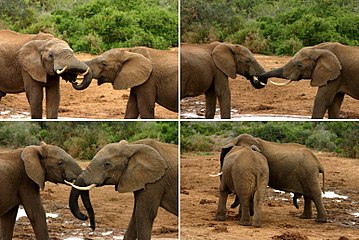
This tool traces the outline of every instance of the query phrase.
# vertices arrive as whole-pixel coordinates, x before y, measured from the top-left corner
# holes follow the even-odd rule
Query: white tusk
[[[83,191],[90,190],[98,185],[95,184],[92,184],[88,186],[84,187],[81,187],[74,184],[66,180],[64,180],[65,183],[77,189],[78,190],[79,190]]]
[[[291,80],[289,81],[284,83],[280,83],[274,82],[270,80],[270,84],[271,83],[274,85],[280,86],[284,86],[289,84],[293,81]]]
[[[90,68],[88,67],[86,71],[86,72],[78,74],[80,76],[84,76],[88,74]]]
[[[260,81],[259,83],[263,86],[267,85],[266,84]]]
[[[222,172],[220,172],[216,174],[212,174],[208,175],[211,177],[215,177],[223,175],[222,174]]]
[[[56,73],[59,75],[63,73],[67,68],[67,66],[66,66],[61,70],[56,70]]]

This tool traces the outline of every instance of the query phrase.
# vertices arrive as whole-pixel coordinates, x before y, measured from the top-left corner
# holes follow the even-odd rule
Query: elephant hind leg
[[[339,118],[340,108],[344,98],[344,93],[339,92],[339,93],[336,94],[333,102],[329,108],[328,111],[328,117],[331,118]]]
[[[0,239],[5,240],[10,240],[12,239],[13,231],[15,223],[19,205],[17,205],[10,210],[0,218]]]

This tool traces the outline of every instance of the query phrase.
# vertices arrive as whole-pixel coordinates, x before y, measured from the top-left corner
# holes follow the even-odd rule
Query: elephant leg
[[[43,87],[42,83],[38,82],[37,81],[32,79],[27,73],[23,73],[22,76],[23,76],[24,86],[27,98],[30,105],[31,113],[31,118],[36,119],[41,119],[42,117],[42,111],[43,91]]]
[[[224,119],[230,119],[231,117],[230,100],[231,96],[229,91],[228,93],[224,94],[222,94],[219,96],[218,97],[220,108],[221,118]]]
[[[139,109],[137,103],[137,99],[136,95],[133,90],[134,89],[131,89],[129,98],[127,103],[125,115],[125,119],[137,119],[139,115]]]
[[[139,87],[134,87],[137,88],[133,91],[136,91],[137,101],[138,108],[141,119],[154,119],[155,97],[156,99],[155,93],[155,89],[149,89],[141,86]],[[151,93],[152,91],[153,95]]]
[[[10,240],[12,239],[13,231],[15,223],[19,205],[17,205],[14,207],[5,214],[0,218],[0,239],[5,240]]]
[[[58,118],[58,114],[60,101],[60,94],[59,77],[50,77],[52,78],[48,78],[48,82],[46,88],[46,118],[49,119],[56,119]]]
[[[253,204],[254,215],[253,216],[253,222],[252,226],[257,227],[261,227],[262,219],[262,204],[265,198],[265,193],[267,185],[267,183],[266,182],[259,186],[258,187],[254,195]]]
[[[140,191],[135,194],[135,222],[137,230],[137,238],[140,240],[150,240],[151,238],[152,228],[154,220],[157,214],[158,209],[160,205],[161,197],[163,193],[161,194],[155,191],[150,191],[148,188],[147,191]]]
[[[240,206],[241,212],[240,216],[239,224],[243,226],[249,226],[251,225],[250,220],[250,195],[246,196],[242,196],[240,197],[241,207]],[[247,194],[242,194],[245,195]]]
[[[124,240],[133,240],[137,239],[137,234],[136,217],[135,213],[136,205],[133,210],[133,212],[127,229],[124,238]]]
[[[216,103],[216,97],[215,92],[213,87],[210,88],[210,89],[205,92],[206,103],[206,107],[205,118],[208,119],[213,119],[215,115]]]
[[[1,92],[0,90],[0,102],[2,98],[2,97],[6,96],[6,93],[5,92]]]
[[[340,108],[344,98],[344,93],[339,92],[339,93],[336,94],[333,102],[331,106],[329,107],[328,112],[328,118],[339,118]]]
[[[312,200],[306,196],[304,196],[304,210],[301,216],[300,217],[300,218],[305,219],[310,219],[312,216]]]
[[[317,94],[315,98],[313,109],[312,118],[315,119],[322,119],[324,116],[326,111],[332,104],[336,95],[336,93],[335,88],[328,84],[327,86],[323,86],[318,88]]]
[[[228,191],[226,190],[220,190],[220,192],[218,206],[217,212],[215,218],[216,220],[223,221],[226,219],[226,204],[228,196]]]

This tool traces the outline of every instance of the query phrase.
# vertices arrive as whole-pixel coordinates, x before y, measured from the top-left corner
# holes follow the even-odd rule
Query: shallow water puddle
[[[23,217],[26,217],[27,216],[25,210],[21,207],[19,207],[18,212],[16,217],[16,221]],[[57,218],[59,215],[55,213],[46,213],[46,218]]]
[[[333,191],[328,191],[326,192],[324,193],[326,194],[322,194],[322,197],[325,198],[335,198],[344,199],[348,199],[348,196],[340,195],[337,194]]]
[[[250,114],[233,114],[234,109],[232,111],[231,118],[234,119],[239,119],[245,121],[249,121],[254,119],[252,118],[256,118],[256,120],[263,121],[283,121],[287,120],[304,119],[310,119],[310,117],[308,116],[295,115],[265,114],[260,114],[256,115]],[[181,112],[181,118],[184,119],[205,119],[204,115],[200,116],[193,112],[191,113],[187,113]],[[220,115],[215,115],[214,119],[220,119]]]

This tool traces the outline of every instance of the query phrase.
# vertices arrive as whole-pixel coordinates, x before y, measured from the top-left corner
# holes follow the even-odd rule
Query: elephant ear
[[[123,51],[124,57],[124,61],[122,67],[119,71],[113,84],[114,89],[118,90],[122,90],[134,87],[142,84],[147,81],[151,73],[153,68],[152,63],[149,59],[140,54],[136,53],[132,53],[127,51]]]
[[[314,52],[314,57],[316,58],[316,62],[311,78],[311,86],[316,87],[318,87],[326,85],[328,81],[330,81],[336,79],[340,74],[340,72],[342,68],[340,63],[338,59],[331,51],[322,49],[315,49]]]
[[[224,162],[225,155],[226,156],[231,149],[235,146],[234,141],[230,141],[230,142],[223,146],[222,146],[221,150],[220,159],[220,164],[221,170]]]
[[[123,174],[119,183],[117,187],[117,191],[122,193],[125,192],[133,192],[142,189],[144,189],[146,184],[155,182],[159,180],[164,176],[167,165],[163,157],[154,148],[144,144],[127,144],[126,146],[131,149],[132,154],[127,163],[127,168]]]
[[[251,145],[250,148],[254,151],[261,153],[261,151],[258,146],[254,145]]]
[[[234,57],[234,53],[231,48],[232,47],[228,44],[223,43],[219,44],[213,49],[212,53],[212,57],[216,66],[221,70],[224,74],[233,79],[236,78],[236,63]]]
[[[21,159],[24,161],[25,171],[29,178],[33,181],[43,190],[45,185],[45,172],[42,166],[41,162],[44,152],[43,146],[47,144],[42,142],[40,146],[36,146],[32,145],[32,146],[25,147],[21,154]]]
[[[47,79],[47,75],[45,67],[43,65],[41,55],[39,48],[45,41],[46,40],[35,40],[26,44],[19,50],[18,55],[18,60],[23,69],[24,70],[35,80],[41,82],[46,83]]]

